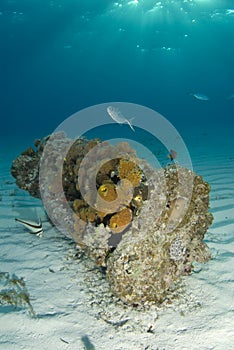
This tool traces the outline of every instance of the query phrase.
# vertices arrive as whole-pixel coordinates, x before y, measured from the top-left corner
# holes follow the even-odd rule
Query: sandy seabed
[[[9,350],[17,349],[40,350],[54,349],[61,350],[108,350],[212,350],[232,350],[234,341],[234,234],[234,183],[233,179],[234,169],[234,155],[220,152],[213,157],[207,155],[201,144],[193,151],[192,158],[195,171],[211,184],[211,210],[215,220],[204,238],[213,253],[213,259],[204,265],[196,265],[194,274],[185,278],[181,290],[181,297],[172,304],[144,311],[139,311],[115,302],[108,290],[108,285],[99,271],[87,258],[78,256],[74,243],[53,228],[47,220],[40,200],[36,200],[17,188],[9,172],[10,160],[1,157],[0,202],[0,216],[1,220],[0,233],[1,252],[0,257],[0,271],[12,273],[24,278],[36,316],[31,318],[27,308],[15,309],[9,306],[0,306],[0,349]],[[41,238],[30,234],[15,222],[14,218],[30,215],[32,211],[42,218],[45,232]],[[148,332],[151,326],[153,331]]]

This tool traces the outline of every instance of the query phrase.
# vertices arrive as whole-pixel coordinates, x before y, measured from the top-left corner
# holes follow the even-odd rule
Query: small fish
[[[16,221],[20,223],[28,229],[28,230],[31,234],[35,234],[40,237],[41,237],[43,232],[42,223],[40,219],[38,223],[32,221],[15,218],[15,222]]]
[[[133,118],[129,119],[129,120],[123,116],[120,110],[119,109],[112,106],[108,106],[107,108],[107,112],[111,118],[119,124],[127,123],[134,132],[135,132],[135,130],[132,125],[131,122],[132,119],[135,119]]]
[[[194,97],[195,99],[203,101],[207,101],[211,99],[206,95],[199,93],[189,93],[189,95]]]
[[[171,149],[169,154],[167,156],[171,161],[175,159],[177,156],[177,152]]]

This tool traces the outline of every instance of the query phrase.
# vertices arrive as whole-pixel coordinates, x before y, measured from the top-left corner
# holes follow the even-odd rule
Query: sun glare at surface
[[[162,1],[154,0],[119,0],[114,3],[115,6],[120,8],[128,6],[128,7],[133,8],[137,8],[141,11],[145,13],[159,10],[160,9],[164,9],[168,11],[172,11],[176,8],[180,10],[181,11],[188,11],[194,8],[200,7],[203,8],[207,8],[205,7],[210,6],[214,7],[220,3],[220,0],[160,0]]]
[[[226,1],[224,7],[224,1],[220,0],[120,0],[113,3],[109,9],[115,19],[125,20],[128,23],[134,23],[139,25],[143,28],[149,28],[152,26],[164,24],[171,26],[177,25],[180,26],[195,25],[198,23],[207,23],[207,21],[215,21],[228,15],[229,17],[233,15],[234,9],[232,9],[233,2],[228,0]]]

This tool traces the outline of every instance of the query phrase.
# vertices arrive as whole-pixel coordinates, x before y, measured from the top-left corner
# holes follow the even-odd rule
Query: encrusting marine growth
[[[206,262],[212,257],[207,246],[203,241],[204,235],[213,219],[208,209],[210,187],[201,177],[186,169],[175,165],[171,165],[154,173],[152,178],[154,185],[149,198],[144,203],[138,216],[133,219],[131,226],[107,261],[107,276],[112,293],[128,304],[139,305],[144,305],[148,303],[160,303],[167,297],[168,291],[175,289],[176,283],[183,275],[191,274],[193,268],[193,261]],[[185,178],[189,181],[193,181],[193,189],[191,199],[189,191],[184,187],[180,188],[181,193],[178,192],[178,171],[181,178]],[[184,216],[178,215],[187,200],[188,208]],[[161,190],[160,185],[166,176],[167,181],[166,192]]]
[[[11,170],[18,186],[36,197],[40,197],[39,180],[39,165],[46,144],[50,139],[48,156],[44,161],[48,167],[44,187],[44,196],[51,204],[50,218],[55,223],[66,214],[64,204],[58,204],[58,199],[62,198],[59,175],[59,162],[63,161],[62,178],[63,193],[73,212],[73,218],[69,223],[69,232],[64,233],[73,239],[84,252],[100,266],[106,270],[106,274],[112,293],[127,304],[144,306],[150,303],[161,303],[182,277],[191,273],[193,269],[193,262],[207,262],[211,257],[209,249],[203,241],[204,236],[213,219],[209,211],[209,184],[192,171],[172,163],[163,169],[156,170],[137,157],[135,152],[128,143],[122,142],[114,146],[106,142],[102,143],[99,139],[89,140],[82,138],[75,140],[70,148],[71,141],[62,132],[40,140],[35,140],[36,152],[31,147],[14,160]],[[61,160],[61,148],[70,146],[65,158]],[[82,189],[89,189],[94,179],[95,191],[90,190],[83,196]]]

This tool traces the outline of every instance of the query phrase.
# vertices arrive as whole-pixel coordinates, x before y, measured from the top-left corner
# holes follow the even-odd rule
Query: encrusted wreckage
[[[213,219],[209,209],[209,184],[192,171],[173,163],[159,169],[153,169],[144,161],[138,158],[128,143],[123,142],[113,146],[98,139],[88,140],[81,138],[73,140],[68,139],[62,132],[35,142],[36,150],[29,148],[13,161],[11,172],[20,188],[28,191],[31,195],[42,199],[51,221],[71,237],[84,252],[100,266],[105,268],[111,291],[124,302],[133,305],[144,305],[148,303],[160,303],[167,297],[168,291],[175,287],[175,283],[184,275],[190,274],[193,269],[193,262],[207,262],[211,256],[209,249],[203,240],[205,234]]]

